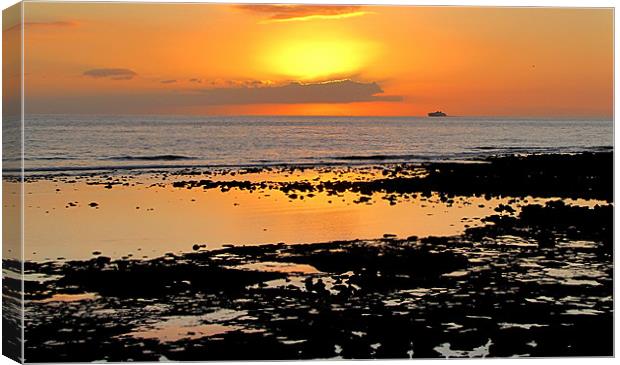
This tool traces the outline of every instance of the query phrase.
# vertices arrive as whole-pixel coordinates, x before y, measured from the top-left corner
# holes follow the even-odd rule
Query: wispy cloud
[[[242,5],[236,5],[237,8],[248,11],[264,15],[268,17],[260,22],[263,23],[271,23],[284,22],[303,21],[318,20],[341,19],[361,16],[371,13],[363,10],[360,6],[332,5],[286,5],[282,4],[278,5],[254,4],[246,4]]]
[[[208,85],[213,88],[236,88],[245,87],[249,88],[262,87],[273,86],[274,82],[270,80],[244,79],[214,79],[204,82]]]
[[[137,73],[129,69],[123,68],[98,68],[94,69],[91,69],[83,72],[83,76],[100,79],[105,78],[113,80],[129,80],[137,76]]]
[[[178,81],[175,79],[170,79],[166,80],[161,80],[160,83],[165,84],[170,84],[175,83]]]

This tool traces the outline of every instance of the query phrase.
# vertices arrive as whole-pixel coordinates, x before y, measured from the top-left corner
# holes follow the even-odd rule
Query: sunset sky
[[[453,115],[474,116],[611,117],[613,105],[613,11],[609,9],[487,8],[465,7],[395,7],[166,4],[101,4],[25,3],[25,107],[27,113],[147,114],[205,114],[214,115],[247,114],[322,115],[421,115],[439,109]],[[19,32],[19,27],[5,28],[4,32]]]

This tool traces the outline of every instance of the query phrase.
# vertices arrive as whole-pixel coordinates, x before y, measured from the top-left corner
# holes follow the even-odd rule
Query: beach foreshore
[[[186,170],[133,176],[122,173],[99,175],[31,177],[26,184],[34,194],[50,195],[49,204],[67,204],[58,208],[66,220],[91,213],[94,219],[133,196],[179,197],[176,214],[184,220],[183,210],[201,200],[224,199],[222,205],[210,205],[220,215],[248,206],[262,214],[271,214],[257,200],[291,206],[286,215],[309,206],[309,212],[352,211],[372,217],[386,213],[390,219],[409,213],[402,226],[426,219],[438,227],[435,231],[418,228],[393,232],[385,221],[369,222],[377,230],[337,233],[349,238],[320,240],[310,231],[306,241],[286,238],[244,243],[244,237],[256,235],[251,224],[225,227],[250,231],[231,244],[195,241],[155,256],[141,256],[136,249],[110,256],[102,244],[88,256],[34,257],[26,262],[26,361],[285,359],[346,358],[394,358],[548,356],[613,356],[613,152],[498,157],[470,163],[394,164],[359,167],[270,167],[234,170]],[[67,200],[74,189],[102,193],[93,199]],[[304,232],[318,229],[306,215],[307,227],[302,220],[290,225],[302,237]],[[147,215],[150,203],[130,200],[131,209]],[[62,215],[46,208],[44,198],[37,209],[42,216]],[[270,237],[287,236],[285,226],[278,225]],[[5,272],[19,263],[4,259]],[[404,210],[427,204],[429,211]],[[140,218],[126,215],[129,226]],[[139,247],[145,252],[150,242],[142,241]],[[6,275],[5,286],[18,279]],[[202,224],[207,227],[215,221],[206,219]],[[125,195],[138,189],[142,195]],[[358,232],[372,236],[355,238]],[[191,211],[200,218],[201,210]]]

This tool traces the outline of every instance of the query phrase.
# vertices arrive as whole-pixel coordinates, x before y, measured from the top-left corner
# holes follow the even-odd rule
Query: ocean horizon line
[[[409,118],[416,119],[442,120],[457,119],[478,119],[496,121],[500,120],[513,121],[533,121],[537,120],[548,121],[558,120],[559,121],[584,121],[588,120],[599,121],[615,121],[615,116],[516,116],[494,115],[463,115],[449,114],[444,117],[430,117],[426,115],[331,115],[327,114],[323,115],[301,114],[204,114],[162,113],[158,114],[152,113],[121,113],[117,114],[111,113],[24,113],[24,119],[26,120],[30,117],[55,116],[78,117],[155,117],[159,118],[172,117],[195,118],[317,118],[363,119],[368,118],[403,119]]]

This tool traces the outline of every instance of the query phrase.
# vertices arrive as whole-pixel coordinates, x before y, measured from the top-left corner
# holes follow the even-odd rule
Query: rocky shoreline
[[[281,190],[288,194],[326,192],[331,195],[348,191],[368,195],[378,191],[388,194],[400,194],[413,193],[428,194],[433,191],[452,196],[494,196],[501,195],[515,197],[524,197],[528,196],[596,199],[613,200],[613,152],[589,153],[575,155],[539,155],[494,157],[473,163],[430,163],[418,165],[393,165],[382,170],[381,177],[368,180],[352,181],[341,180],[313,182],[309,181],[295,182],[283,182],[272,184],[265,182],[253,182],[246,180],[216,181],[208,179],[175,181],[172,185],[178,188],[198,188],[209,189],[218,188],[224,191],[234,188],[253,190],[269,188]]]
[[[463,234],[445,237],[411,237],[401,240],[387,233],[383,238],[310,244],[273,244],[208,250],[197,244],[192,252],[149,259],[113,259],[98,254],[90,260],[26,262],[26,361],[221,360],[262,359],[491,357],[532,356],[613,356],[613,156],[611,152],[586,154],[497,158],[477,164],[429,164],[415,167],[391,166],[375,178],[356,181],[257,182],[248,180],[198,179],[182,176],[168,183],[180,189],[283,189],[290,199],[312,198],[311,194],[353,192],[362,197],[379,191],[397,204],[403,195],[437,193],[446,200],[468,195],[514,197],[514,203],[499,206],[495,214],[482,218],[483,226],[467,228]],[[566,204],[562,198],[596,199],[605,202],[588,207]],[[528,203],[528,197],[552,198],[544,205]],[[5,269],[17,263],[4,260]]]

